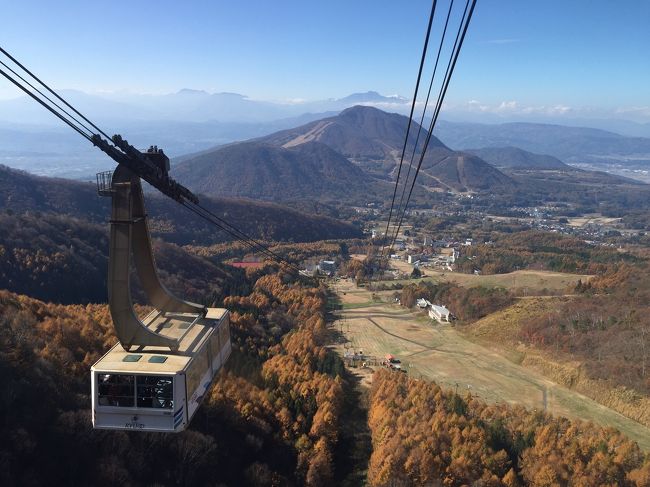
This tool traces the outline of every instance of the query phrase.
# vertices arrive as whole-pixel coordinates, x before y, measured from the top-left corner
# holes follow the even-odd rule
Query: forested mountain
[[[568,170],[573,169],[557,158],[549,155],[537,154],[520,149],[516,147],[488,147],[479,149],[466,149],[463,151],[473,154],[492,165],[499,168],[516,168],[539,169],[561,169]]]
[[[1,485],[241,485],[301,485],[314,486],[345,485],[352,437],[345,431],[363,428],[361,424],[344,425],[359,402],[341,359],[325,346],[328,334],[325,322],[326,297],[322,289],[307,288],[287,275],[263,271],[242,295],[227,298],[224,304],[232,311],[233,356],[218,378],[189,430],[177,435],[93,431],[90,427],[88,367],[114,342],[105,305],[67,306],[49,304],[0,290],[0,379],[5,393],[0,404],[0,435],[9,440],[0,444]],[[367,481],[370,486],[409,485],[492,485],[496,486],[597,485],[645,487],[650,476],[650,460],[636,445],[615,430],[504,405],[488,405],[476,397],[462,396],[427,381],[411,379],[399,372],[379,371],[375,376],[369,402],[368,424],[371,444]]]
[[[315,199],[324,202],[344,200],[364,202],[371,198],[385,198],[390,190],[388,183],[369,178],[357,167],[340,154],[323,143],[310,141],[303,144],[286,148],[258,142],[246,142],[227,146],[189,159],[174,167],[173,174],[179,181],[195,191],[215,196],[243,197],[277,201]]]
[[[531,486],[535,487],[556,486],[645,486],[650,478],[650,461],[636,444],[612,428],[602,428],[590,423],[552,417],[540,411],[531,412],[504,404],[487,405],[469,392],[465,397],[444,390],[434,383],[410,378],[403,374],[380,370],[375,376],[371,393],[369,417],[373,448],[368,471],[368,481],[371,486],[422,485]]]
[[[108,229],[104,226],[63,215],[29,213],[14,215],[0,212],[0,279],[0,288],[43,300],[61,303],[100,303],[107,301],[108,241]],[[161,279],[170,290],[190,300],[207,300],[206,304],[219,300],[229,293],[240,289],[243,277],[241,270],[205,259],[189,253],[176,245],[155,240],[154,251]],[[133,273],[135,299],[145,303],[145,298],[137,284],[137,276]]]
[[[286,147],[299,145],[312,140],[318,140],[344,155],[357,164],[370,175],[395,178],[408,124],[408,117],[396,114],[390,114],[372,107],[356,106],[343,111],[337,116],[267,136],[262,140]],[[417,181],[424,187],[457,191],[503,190],[505,186],[514,184],[510,179],[478,157],[452,151],[435,137],[431,137],[422,166],[424,175]],[[414,122],[411,126],[411,133],[406,153],[406,163],[410,162],[410,156],[419,130],[421,130],[417,149],[422,147],[428,132]],[[413,162],[414,166],[418,164],[420,154],[416,152]]]
[[[324,315],[326,299],[322,290],[300,286],[287,275],[268,274],[248,284],[251,291],[229,297],[226,304],[232,311],[231,324],[233,351],[226,370],[218,376],[190,430],[177,435],[96,431],[91,428],[88,369],[114,341],[106,305],[53,305],[0,290],[0,380],[4,392],[0,407],[0,434],[7,440],[0,444],[0,484],[4,486],[41,485],[243,485],[334,485],[344,472],[335,472],[334,453],[341,437],[340,424],[343,413],[345,376],[342,361],[322,344],[326,333]]]
[[[26,211],[72,216],[95,223],[106,224],[110,216],[110,199],[97,196],[95,185],[62,179],[39,177],[0,166],[0,210],[9,210],[17,215]],[[272,203],[262,203],[249,200],[204,197],[200,199],[204,206],[253,237],[274,241],[292,241],[301,242],[337,238],[355,238],[361,234],[359,229],[347,223],[331,218],[311,215]],[[230,240],[230,236],[217,229],[168,198],[150,191],[146,196],[146,203],[153,235],[178,244],[202,244],[207,245]]]
[[[391,181],[396,177],[409,118],[400,115],[387,113],[369,106],[354,106],[337,115],[273,134],[255,141],[229,145],[183,159],[174,169],[174,174],[190,187],[215,195],[227,195],[284,201],[302,199],[358,204],[370,201],[383,203],[391,191]],[[432,136],[422,165],[424,169],[415,190],[416,199],[432,198],[431,191],[501,191],[514,184],[511,179],[476,156],[452,151]],[[410,164],[410,156],[419,126],[414,122],[404,164]],[[427,134],[423,128],[418,146],[421,147]],[[418,165],[419,157],[416,152],[412,166]]]

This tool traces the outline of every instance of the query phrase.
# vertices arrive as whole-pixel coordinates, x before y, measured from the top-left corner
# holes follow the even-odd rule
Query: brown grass
[[[553,414],[593,421],[600,424],[616,427],[638,442],[645,450],[650,450],[650,429],[597,402],[542,375],[545,371],[524,362],[525,356],[518,358],[516,354],[506,357],[501,351],[483,346],[484,340],[498,337],[505,338],[515,330],[509,328],[515,320],[506,313],[523,317],[528,313],[535,313],[553,305],[553,300],[562,298],[540,298],[521,300],[507,310],[491,315],[492,322],[481,320],[474,336],[465,336],[450,325],[434,325],[423,312],[411,311],[390,303],[380,303],[368,307],[342,310],[332,328],[342,332],[347,342],[334,346],[342,355],[347,347],[381,358],[390,353],[400,358],[409,375],[434,380],[442,386],[470,392],[489,402],[503,402],[521,404],[531,409],[545,409]],[[355,290],[350,282],[340,284],[340,298],[344,304],[352,299],[357,300],[366,293],[366,301],[371,301],[371,294],[364,290]],[[499,317],[506,323],[502,326],[494,326]],[[517,365],[517,360],[527,366]],[[491,327],[494,333],[488,333]]]

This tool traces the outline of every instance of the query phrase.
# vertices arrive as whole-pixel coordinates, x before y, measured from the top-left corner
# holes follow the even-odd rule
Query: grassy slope
[[[341,330],[348,342],[335,346],[342,355],[350,347],[381,359],[388,352],[400,357],[411,375],[434,380],[442,386],[453,388],[457,382],[462,389],[471,386],[471,392],[490,402],[504,402],[522,404],[529,408],[545,409],[553,414],[594,421],[600,424],[614,426],[638,442],[645,450],[650,450],[650,429],[595,401],[578,392],[559,385],[524,363],[517,365],[525,358],[513,347],[491,350],[490,342],[481,343],[478,337],[459,332],[457,328],[433,326],[424,313],[410,312],[398,306],[384,302],[371,305],[372,297],[369,291],[354,288],[351,283],[344,282],[338,285],[338,296],[343,309],[338,315],[340,321],[334,322],[333,329]],[[570,300],[564,296],[522,300],[528,313],[542,312],[556,300]],[[500,333],[506,336],[513,331],[508,329],[515,320],[506,320],[510,325],[495,327],[495,342]],[[489,328],[489,317],[478,322]],[[500,313],[513,312],[511,307]],[[388,296],[387,291],[376,294]]]
[[[498,351],[511,360],[526,367],[532,368],[564,386],[582,393],[604,405],[650,427],[650,398],[625,387],[602,380],[595,380],[588,377],[584,368],[584,363],[566,354],[558,354],[551,358],[548,353],[522,344],[517,338],[522,324],[536,316],[553,311],[559,304],[569,302],[574,298],[561,297],[535,298],[521,299],[512,306],[488,316],[467,327],[465,335],[471,340]]]

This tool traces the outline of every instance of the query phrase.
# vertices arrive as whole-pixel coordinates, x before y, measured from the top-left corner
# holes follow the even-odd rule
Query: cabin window
[[[136,376],[137,403],[137,407],[148,408],[152,408],[173,409],[173,379],[169,376]]]
[[[133,407],[135,404],[135,377],[132,375],[116,374],[98,374],[97,380],[99,397],[98,399],[99,405],[104,406]]]

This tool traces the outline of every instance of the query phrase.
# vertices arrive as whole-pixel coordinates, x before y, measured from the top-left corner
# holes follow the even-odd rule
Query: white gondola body
[[[187,313],[159,313],[155,311],[144,320],[149,328],[165,335],[181,339],[179,351],[172,353],[161,347],[142,347],[138,351],[126,352],[119,343],[114,346],[98,361],[91,368],[93,427],[98,429],[150,431],[155,432],[180,432],[187,428],[215,376],[228,359],[231,349],[228,310],[209,307],[206,316],[200,317]]]

